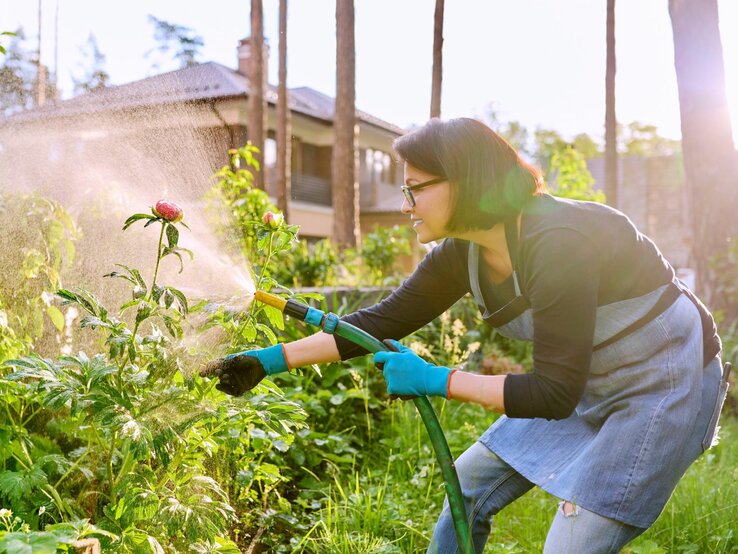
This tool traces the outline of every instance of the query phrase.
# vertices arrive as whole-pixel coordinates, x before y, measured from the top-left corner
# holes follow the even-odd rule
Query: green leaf
[[[144,289],[146,290],[147,286],[145,282],[138,269],[132,268],[133,269],[129,269],[129,270],[136,280],[139,285]]]
[[[125,230],[138,220],[145,219],[149,220],[145,226],[149,225],[152,221],[156,221],[158,218],[150,214],[137,213],[131,216],[126,220],[123,226],[123,230]]]
[[[180,310],[179,310],[182,315],[186,315],[189,311],[188,303],[186,296],[182,292],[177,289],[172,287],[168,287],[169,292],[177,299],[180,306]]]
[[[171,224],[167,224],[166,229],[166,234],[168,242],[169,248],[173,249],[177,246],[179,238],[179,230],[175,226]]]
[[[183,262],[181,254],[176,250],[171,252],[173,254],[179,259],[180,265],[179,273],[182,273],[183,269]]]
[[[265,335],[266,335],[271,345],[275,345],[278,341],[276,336],[272,329],[266,325],[260,323],[256,323],[256,328],[260,331]]]
[[[115,278],[121,278],[126,280],[132,283],[132,284],[136,284],[135,280],[130,276],[114,271],[103,275],[104,278],[110,277]]]
[[[46,475],[40,468],[34,467],[29,471],[17,472],[8,470],[0,473],[0,492],[8,497],[12,500],[18,501],[32,490],[46,483],[47,482]]]
[[[169,332],[174,338],[178,338],[182,336],[182,329],[181,325],[170,316],[164,315],[162,317],[164,321],[166,327]]]
[[[92,316],[85,316],[81,321],[80,326],[84,328],[85,327],[89,327],[94,329],[98,327],[110,328],[109,324],[101,320],[100,318]]]
[[[149,305],[143,304],[137,309],[136,320],[136,324],[139,324],[145,320],[152,314],[152,309]]]
[[[174,296],[168,288],[165,288],[164,295],[164,304],[166,309],[170,308],[175,298]]]
[[[257,330],[253,322],[249,320],[244,327],[241,332],[241,334],[247,342],[252,343],[255,339],[257,334]]]
[[[154,302],[158,303],[160,301],[162,294],[166,291],[165,287],[158,285],[154,285],[154,287],[152,290],[152,298]]]
[[[59,475],[63,474],[66,471],[72,466],[72,462],[62,455],[58,454],[49,454],[38,459],[35,463],[37,466],[42,468],[51,466],[52,472],[55,471]]]
[[[78,296],[74,293],[68,290],[64,289],[60,289],[56,291],[57,295],[67,302],[72,302],[79,303]]]
[[[263,309],[265,314],[273,326],[280,330],[285,330],[284,316],[282,311],[274,307],[268,305],[264,305]]]
[[[304,292],[300,292],[294,296],[294,299],[297,300],[312,299],[317,301],[321,301],[325,299],[325,295],[320,293]]]
[[[143,302],[145,301],[139,298],[135,298],[127,302],[120,307],[120,313],[122,314],[130,308]]]
[[[60,310],[54,306],[48,306],[46,311],[52,322],[59,332],[63,331],[65,324],[65,320],[64,316]]]
[[[28,541],[28,535],[21,533],[10,533],[0,538],[0,551],[16,554],[33,554],[33,550]]]

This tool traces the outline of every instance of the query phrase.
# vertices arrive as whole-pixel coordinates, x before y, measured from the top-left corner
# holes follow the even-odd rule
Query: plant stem
[[[160,265],[162,249],[163,238],[166,226],[166,222],[162,221],[162,225],[158,242],[157,251],[157,257],[151,286],[146,297],[145,301],[148,302],[152,299]],[[138,330],[140,323],[137,317],[137,320],[132,331],[131,342],[135,344],[137,330]]]
[[[106,466],[108,481],[110,485],[110,498],[111,504],[115,504],[117,500],[115,490],[115,479],[114,479],[112,462],[116,446],[117,432],[114,432],[111,441],[109,454]]]
[[[157,258],[151,287],[149,291],[148,297],[149,301],[152,298],[154,289],[155,288],[161,257],[162,246],[164,231],[165,231],[166,223],[162,221],[162,225],[159,238],[157,252]]]
[[[256,286],[256,290],[261,290],[261,284],[263,280],[264,273],[267,269],[269,265],[270,260],[273,253],[273,242],[274,232],[270,232],[269,243],[266,260],[263,266]]]

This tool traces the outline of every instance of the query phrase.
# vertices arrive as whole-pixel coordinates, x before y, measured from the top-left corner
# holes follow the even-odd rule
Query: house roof
[[[10,116],[4,121],[21,122],[96,113],[106,111],[124,110],[168,104],[203,101],[248,96],[251,90],[249,78],[232,69],[215,62],[207,62],[121,85],[104,88],[63,101]],[[291,111],[309,116],[327,122],[333,122],[334,99],[309,87],[289,88],[289,104]],[[357,109],[357,118],[361,121],[398,135],[403,134],[406,130]],[[269,84],[264,94],[268,103],[277,104],[277,88]]]

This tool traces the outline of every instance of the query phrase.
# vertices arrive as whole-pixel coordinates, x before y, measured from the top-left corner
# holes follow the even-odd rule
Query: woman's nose
[[[405,196],[403,194],[403,199],[401,207],[401,213],[406,214],[408,214],[412,212],[413,208],[410,204]]]

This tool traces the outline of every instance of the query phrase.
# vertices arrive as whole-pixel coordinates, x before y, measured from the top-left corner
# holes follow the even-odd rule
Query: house
[[[248,38],[238,44],[238,70],[208,62],[118,86],[111,87],[12,116],[0,122],[0,182],[25,181],[30,187],[49,182],[68,191],[119,184],[125,191],[167,190],[178,197],[199,198],[210,186],[212,173],[228,163],[228,149],[245,144],[250,83],[247,77],[250,51]],[[331,204],[331,163],[334,99],[309,87],[289,89],[292,141],[290,222],[301,226],[302,237],[326,237],[332,233],[333,215]],[[400,213],[402,169],[390,156],[392,140],[404,133],[404,129],[357,109],[361,228],[364,233],[377,224],[407,223]],[[276,197],[274,182],[275,164],[276,87],[269,86],[265,93],[268,105],[268,137],[264,151],[267,192]]]

